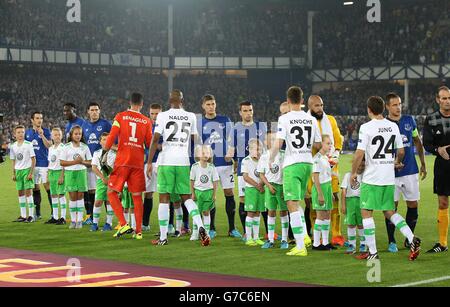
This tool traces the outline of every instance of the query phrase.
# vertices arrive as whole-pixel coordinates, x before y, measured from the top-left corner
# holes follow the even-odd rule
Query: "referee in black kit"
[[[437,90],[436,100],[439,105],[439,110],[427,116],[424,126],[423,137],[423,143],[426,150],[436,156],[434,167],[434,183],[433,185],[434,193],[438,195],[439,208],[438,213],[438,220],[439,242],[435,244],[433,248],[428,251],[428,253],[438,253],[448,251],[448,233],[449,219],[448,198],[450,195],[450,107],[450,88],[443,86]]]

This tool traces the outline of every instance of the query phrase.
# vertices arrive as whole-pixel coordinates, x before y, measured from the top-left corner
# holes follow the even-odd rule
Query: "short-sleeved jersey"
[[[219,176],[217,171],[214,165],[209,162],[206,167],[202,167],[198,161],[197,163],[193,164],[190,173],[190,180],[194,180],[194,188],[198,190],[204,191],[208,190],[213,189],[213,183],[219,181]]]
[[[258,185],[261,181],[257,167],[258,167],[258,162],[260,161],[254,161],[249,155],[242,160],[242,174],[247,173],[251,179],[252,178]],[[246,187],[255,187],[250,184],[246,182]]]
[[[118,146],[117,155],[114,166],[119,167],[123,166],[133,168],[144,169],[144,163],[145,147],[149,147],[152,136],[152,123],[149,118],[137,111],[127,110],[116,115],[111,130],[110,134],[108,137],[106,147],[109,149],[118,137]]]
[[[79,117],[76,117],[73,121],[69,121],[66,125],[65,127],[65,131],[66,141],[68,140],[70,131],[73,126],[78,126],[82,127],[84,125],[85,121],[85,120]]]
[[[25,140],[31,142],[33,146],[35,152],[36,158],[36,167],[48,167],[48,148],[45,146],[41,137],[36,130],[32,129],[27,129],[25,133]],[[47,128],[43,128],[44,137],[51,141],[51,134],[49,129]]]
[[[18,142],[14,142],[10,147],[10,159],[15,161],[15,167],[13,167],[17,170],[21,170],[30,168],[32,166],[32,162],[31,158],[36,156],[35,155],[35,151],[34,151],[32,143],[27,141],[25,141],[20,145],[19,146]]]
[[[277,184],[283,184],[282,175],[282,168],[284,156],[284,151],[280,151],[276,156],[273,163],[270,169],[269,162],[270,154],[267,150],[259,159],[257,169],[258,173],[263,173],[269,182]]]
[[[346,189],[346,197],[360,197],[360,188],[362,180],[362,174],[358,174],[357,177],[357,184],[353,186],[350,181],[351,177],[351,173],[349,172],[344,175],[344,177],[341,186],[342,189]]]
[[[238,162],[238,166],[237,171],[238,176],[242,176],[242,163],[243,159],[249,155],[249,150],[248,145],[250,139],[257,139],[264,143],[265,137],[267,133],[267,124],[264,122],[255,122],[250,125],[245,125],[241,122],[238,122],[233,128],[230,134],[228,142],[228,146],[235,148],[235,153],[234,160]]]
[[[95,151],[92,157],[92,161],[91,164],[93,168],[95,167],[100,171],[102,171],[101,166],[101,161],[102,149],[98,149],[100,150]],[[116,160],[116,155],[115,151],[111,150],[110,150],[106,153],[107,155],[106,162],[107,164],[111,169],[114,168],[115,158]],[[101,179],[98,177],[97,175],[97,179]]]
[[[436,156],[436,161],[440,165],[450,165],[450,161],[443,158],[441,156],[438,152],[438,148],[445,146],[450,145],[450,116],[444,116],[439,110],[429,115],[428,114],[424,122],[423,135],[423,144],[425,149],[430,153]]]
[[[158,160],[159,155],[160,151],[161,150],[157,149],[153,158],[152,163],[156,163]],[[147,164],[148,162],[149,147],[146,147],[145,150],[145,158],[144,163]],[[156,124],[152,123],[152,135],[154,135],[155,125]],[[163,140],[162,136],[161,136],[158,143],[160,146],[163,142]]]
[[[188,112],[182,109],[172,109],[159,113],[155,125],[155,133],[159,133],[163,137],[162,150],[160,153],[158,161],[159,165],[168,166],[190,166],[190,158],[191,136],[192,134],[197,135],[197,128],[196,117],[194,113]]]
[[[286,144],[286,148],[283,167],[298,163],[313,163],[312,158],[312,150],[314,142],[321,142],[321,134],[316,119],[303,111],[291,111],[279,117],[278,124],[277,138],[284,140]]]
[[[387,119],[397,124],[399,128],[402,139],[405,152],[405,156],[403,160],[404,167],[400,170],[395,170],[395,177],[401,177],[418,173],[419,171],[414,151],[414,138],[419,136],[416,123],[413,117],[408,115],[403,115],[398,122]]]
[[[210,145],[213,151],[213,164],[218,167],[223,166],[232,165],[232,161],[226,163],[225,158],[228,149],[227,142],[228,139],[233,127],[230,119],[225,116],[217,115],[214,119],[209,119],[204,116],[199,118],[198,131],[202,139],[202,143],[206,145]]]
[[[62,170],[63,167],[60,165],[60,161],[63,154],[64,148],[64,144],[60,143],[58,146],[54,145],[53,145],[49,148],[48,161],[49,162],[48,169],[51,170]]]
[[[79,155],[83,160],[89,161],[92,160],[92,157],[89,149],[87,145],[83,143],[80,143],[79,146],[75,147],[73,143],[71,142],[70,142],[64,145],[64,147],[63,152],[61,156],[61,160],[68,161],[75,161]],[[67,166],[63,169],[71,171],[75,170],[83,170],[87,167],[81,164],[76,164],[78,165]]]
[[[328,158],[326,155],[322,155],[319,151],[313,158],[313,164],[312,173],[319,173],[319,183],[321,184],[329,182],[332,180],[332,169],[328,160]]]
[[[395,155],[396,149],[403,148],[403,143],[398,126],[394,123],[386,119],[379,120],[374,119],[360,126],[358,145],[357,149],[365,151],[365,169],[362,181],[367,184],[382,186],[395,184]]]
[[[82,127],[84,139],[88,146],[92,155],[97,150],[101,149],[100,141],[102,133],[107,132],[109,133],[112,127],[111,123],[104,119],[100,119],[93,123],[89,121],[85,121]]]

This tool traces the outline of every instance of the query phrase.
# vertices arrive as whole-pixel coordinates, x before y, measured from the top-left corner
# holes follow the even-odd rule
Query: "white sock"
[[[360,245],[362,244],[366,244],[365,240],[364,229],[365,228],[359,229],[358,227],[358,234],[360,241]]]
[[[33,197],[32,195],[26,198],[27,200],[29,211],[29,216],[34,217],[34,209],[35,207]]]
[[[77,201],[77,219],[78,217],[77,222],[81,222],[83,221],[84,213],[84,199],[82,199]]]
[[[130,217],[130,212],[126,212],[128,213],[125,213],[125,219],[128,225],[129,223],[130,225],[130,219],[131,215]]]
[[[260,217],[262,216],[255,216],[257,217],[253,217],[253,239],[255,240],[259,240],[260,221]]]
[[[247,215],[245,224],[246,234],[246,238],[247,240],[251,240],[252,238],[253,220],[253,217],[251,217]]]
[[[287,215],[285,216],[283,216],[279,219],[281,219],[282,235],[282,241],[286,241],[287,243],[288,238],[289,220],[289,216]]]
[[[51,198],[52,204],[52,217],[56,220],[60,219],[59,218],[58,202],[58,198],[57,197],[53,197]]]
[[[399,229],[405,238],[407,238],[410,244],[412,243],[414,236],[414,235],[410,228],[406,223],[404,219],[400,214],[396,213],[391,216],[390,221],[395,225],[397,229]]]
[[[267,219],[268,225],[268,240],[273,243],[274,243],[274,237],[275,229],[276,217],[272,217],[268,216],[268,221]]]
[[[102,207],[100,207],[94,206],[93,211],[93,223],[98,225],[100,217]]]
[[[110,204],[108,202],[107,207],[107,216],[106,223],[110,225],[112,225],[113,220],[114,212]]]
[[[22,218],[27,218],[27,209],[26,200],[26,196],[19,196],[18,199],[19,197],[20,214]]]
[[[201,227],[205,228],[204,227],[198,208],[196,204],[192,199],[189,199],[185,201],[185,205],[189,213],[193,220],[197,225],[200,230]]]
[[[351,228],[352,227],[347,227],[347,231],[348,241],[351,246],[356,247],[356,229],[355,227]]]
[[[322,235],[322,244],[325,246],[329,244],[329,235],[330,223],[330,219],[328,219],[322,221],[321,231]]]
[[[168,224],[170,213],[169,204],[165,203],[160,203],[158,209],[158,216],[160,228],[160,240],[164,240],[167,239],[168,228]]]
[[[135,215],[134,213],[129,214],[131,215],[131,228],[135,229],[136,228],[136,224]]]
[[[65,196],[61,196],[59,197],[59,201],[61,208],[61,218],[62,218],[66,219],[66,215],[67,207],[66,200]]]
[[[374,219],[372,218],[365,218],[367,219],[363,219],[364,233],[366,243],[369,248],[369,253],[373,254],[377,253],[376,243],[375,232],[375,226]]]
[[[303,233],[304,237],[309,237],[305,227],[307,226],[305,226],[306,224],[305,219],[304,212],[303,208],[300,206],[298,206],[298,211],[300,214],[303,227],[304,228]]]
[[[322,223],[323,221],[316,218],[315,223],[313,230],[313,246],[316,247],[320,246],[320,240],[322,228]]]
[[[210,229],[211,217],[210,215],[206,215],[208,216],[203,216],[203,221],[204,227],[207,233],[209,233]]]
[[[175,225],[176,231],[181,232],[183,220],[183,210],[181,206],[180,207],[175,209],[174,212],[176,221]]]
[[[298,249],[303,249],[304,247],[304,226],[302,222],[301,215],[300,211],[295,211],[290,214],[290,222],[296,243],[297,250]]]
[[[70,199],[69,203],[69,207],[71,222],[76,222],[77,218],[77,210],[78,212],[77,205],[77,201],[71,201]]]

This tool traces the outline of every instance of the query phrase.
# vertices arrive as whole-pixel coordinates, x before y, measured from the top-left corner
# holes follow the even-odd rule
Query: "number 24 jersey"
[[[191,135],[197,133],[196,117],[194,113],[188,112],[182,109],[168,109],[170,110],[158,114],[156,121],[154,133],[158,133],[163,137],[162,150],[159,155],[159,159],[158,164],[165,166],[190,166],[190,153],[189,149],[191,145]]]

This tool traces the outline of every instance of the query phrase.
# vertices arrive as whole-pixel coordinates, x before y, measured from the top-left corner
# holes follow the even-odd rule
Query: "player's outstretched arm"
[[[272,163],[273,163],[276,156],[279,152],[283,145],[284,141],[283,139],[279,138],[277,138],[270,150],[269,153],[269,166],[270,168]]]
[[[421,165],[420,170],[420,174],[421,180],[424,180],[426,178],[427,174],[426,164],[425,159],[425,153],[423,145],[421,140],[419,136],[418,135],[414,137],[413,138],[414,144],[417,150],[419,157]]]
[[[154,156],[158,147],[159,140],[161,135],[157,132],[154,132],[151,143],[148,156],[148,160],[146,161],[153,161]],[[147,171],[147,175],[150,179],[151,176],[152,168],[152,163],[148,163]]]

